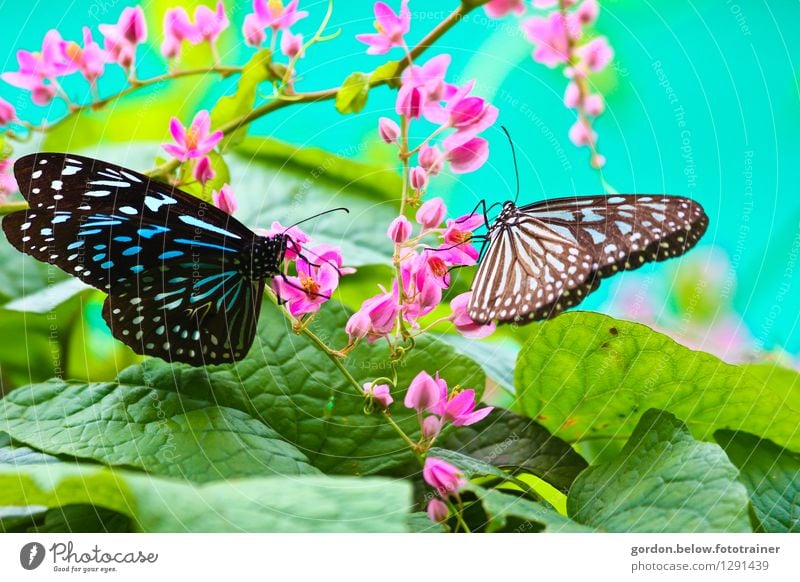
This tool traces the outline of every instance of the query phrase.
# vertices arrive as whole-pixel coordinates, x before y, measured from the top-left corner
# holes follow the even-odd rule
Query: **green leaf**
[[[335,106],[338,111],[343,114],[356,113],[362,110],[366,104],[370,86],[370,75],[362,72],[354,72],[348,76],[342,84],[335,98]]]
[[[596,531],[595,528],[584,526],[560,514],[550,507],[495,489],[486,489],[472,483],[467,485],[466,489],[475,493],[486,514],[487,521],[485,525],[486,531],[491,532],[503,531],[517,533],[538,532],[543,531],[569,533],[582,533]]]
[[[504,481],[509,480],[509,475],[497,467],[489,463],[457,451],[434,447],[429,450],[428,457],[437,458],[450,463],[460,469],[466,479],[472,479],[476,477],[490,476],[498,478]]]
[[[438,337],[442,340],[452,345],[459,352],[469,357],[481,366],[486,374],[513,396],[514,390],[514,367],[518,351],[518,346],[513,346],[506,342],[501,343],[487,340],[478,340],[467,338],[455,333],[441,333]]]
[[[75,296],[90,288],[79,279],[75,278],[70,278],[14,300],[3,306],[3,308],[8,310],[44,314],[52,311],[57,307]]]
[[[50,462],[57,462],[58,458],[35,450],[21,444],[13,442],[10,436],[6,433],[0,432],[0,464],[11,465],[17,465],[40,464]]]
[[[407,521],[409,531],[415,533],[440,533],[444,532],[444,528],[439,524],[431,521],[426,512],[414,512],[409,515]]]
[[[515,373],[519,412],[538,421],[556,435],[569,442],[579,442],[585,439],[623,439],[630,436],[643,411],[653,407],[668,410],[683,419],[697,438],[710,440],[714,431],[723,428],[743,430],[765,436],[787,447],[800,447],[800,431],[796,430],[800,409],[800,400],[788,397],[797,390],[797,373],[773,374],[767,382],[748,368],[730,365],[709,354],[688,349],[643,325],[617,320],[595,313],[575,312],[561,315],[549,322],[528,326],[529,335],[519,355]]]
[[[513,474],[522,473],[530,473],[549,483],[563,491],[567,491],[578,474],[587,467],[587,462],[565,442],[549,433],[545,428],[525,417],[517,415],[512,412],[497,409],[481,422],[468,426],[458,427],[443,439],[442,446],[468,455],[484,462],[509,471]]]
[[[650,410],[645,413],[622,451],[613,462],[587,469],[575,480],[568,497],[568,511],[571,518],[585,524],[614,532],[751,532],[747,511],[748,500],[745,488],[736,480],[737,472],[718,445],[695,441],[685,424],[669,413],[657,410]]]
[[[52,508],[88,503],[129,516],[134,529],[148,532],[406,532],[411,500],[410,486],[407,482],[377,478],[335,478],[319,476],[252,478],[197,485],[188,482],[89,465],[61,463],[54,465],[32,465],[17,469],[0,464],[0,505],[42,505]]]
[[[263,49],[253,55],[249,61],[245,64],[235,92],[231,95],[220,98],[211,112],[212,128],[216,129],[239,118],[252,110],[255,104],[259,84],[271,78],[272,74],[270,70],[272,59],[271,50]],[[226,135],[221,147],[223,150],[236,145],[243,140],[248,130],[246,126]]]
[[[48,510],[43,517],[44,522],[29,529],[38,533],[93,533],[97,532],[110,533],[124,533],[133,531],[131,521],[129,517],[118,512],[103,508],[90,505],[69,505]]]
[[[753,509],[760,526],[764,531],[772,533],[783,533],[800,532],[800,454],[785,449],[768,440],[743,432],[723,430],[715,433],[715,438],[724,449],[732,463],[739,468],[739,479],[747,488]]]
[[[347,265],[390,264],[393,248],[385,233],[386,226],[397,216],[402,185],[400,177],[393,170],[359,163],[318,149],[296,147],[274,140],[249,139],[236,150],[238,155],[228,159],[232,175],[237,177],[233,184],[242,207],[236,216],[250,226],[269,228],[274,220],[288,225],[319,213],[339,207],[349,208],[350,213],[338,212],[319,217],[301,226],[318,241],[340,246]]]
[[[88,384],[53,380],[49,382],[16,389],[0,401],[0,428],[16,440],[48,453],[95,460],[113,466],[137,467],[151,473],[186,478],[200,482],[223,479],[270,475],[299,475],[317,472],[294,446],[284,441],[271,429],[241,411],[216,405],[209,401],[185,398],[170,390],[159,390],[143,386],[112,383]]]
[[[398,70],[400,63],[399,61],[389,61],[373,70],[370,76],[371,83],[375,84],[383,81],[387,82],[389,86],[395,88],[399,87]]]
[[[147,383],[163,390],[177,390],[186,397],[213,401],[222,406],[235,408],[263,421],[306,454],[313,464],[324,472],[355,475],[390,471],[401,472],[419,469],[407,445],[378,413],[366,415],[364,411],[365,401],[359,389],[350,384],[339,369],[304,336],[295,336],[283,315],[271,303],[264,303],[255,343],[248,356],[234,365],[196,368],[180,365],[170,366],[158,360],[150,360],[122,372],[120,381],[131,384]],[[423,336],[397,367],[398,389],[393,392],[392,416],[412,438],[420,433],[416,414],[402,407],[402,398],[412,379],[423,369],[433,374],[438,370],[451,387],[458,383],[481,392],[485,379],[479,367],[434,338]],[[359,386],[380,376],[390,375],[388,347],[382,342],[361,344],[348,355],[344,364]],[[341,348],[348,342],[344,328],[350,312],[334,301],[328,301],[309,328],[328,345]]]

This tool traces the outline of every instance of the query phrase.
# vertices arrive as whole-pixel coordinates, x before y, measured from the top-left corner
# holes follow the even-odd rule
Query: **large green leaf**
[[[714,436],[727,454],[732,463],[739,468],[739,480],[747,487],[754,512],[761,529],[768,532],[779,533],[800,532],[800,454],[785,449],[768,440],[744,432],[726,431],[718,431]]]
[[[545,428],[529,419],[504,410],[497,410],[480,422],[470,426],[459,427],[446,436],[441,445],[468,455],[501,468],[509,470],[514,474],[521,473],[530,473],[560,489],[566,491],[580,472],[587,467],[587,462],[565,442],[549,433]]]
[[[696,437],[709,440],[716,429],[726,428],[744,430],[767,437],[782,445],[800,448],[800,431],[796,431],[800,408],[796,382],[799,374],[787,371],[765,378],[749,369],[728,364],[709,354],[688,349],[643,325],[617,320],[596,313],[576,312],[561,315],[551,321],[527,327],[529,335],[518,358],[515,375],[519,411],[541,423],[558,436],[570,442],[603,439],[627,439],[644,411],[650,408],[666,409],[683,419]]]
[[[685,424],[669,413],[657,410],[650,410],[645,413],[622,451],[614,461],[587,469],[574,482],[568,497],[568,511],[571,518],[579,522],[613,532],[751,532],[747,511],[748,503],[746,490],[736,479],[737,471],[717,444],[694,441]]]
[[[247,139],[236,151],[238,155],[229,159],[233,185],[242,206],[237,216],[250,226],[269,228],[275,219],[287,225],[321,212],[339,207],[349,208],[349,213],[339,212],[319,217],[301,226],[317,241],[341,246],[346,265],[389,264],[393,248],[385,233],[390,222],[398,215],[401,178],[391,169],[366,165],[314,148],[299,148],[274,140]]]
[[[90,504],[129,516],[135,529],[149,532],[406,532],[411,503],[410,485],[404,482],[379,478],[337,478],[318,476],[251,478],[197,485],[188,482],[89,465],[61,463],[20,467],[0,465],[0,505],[38,505],[54,508],[79,504]]]
[[[167,365],[157,360],[149,360],[122,373],[121,380],[129,384],[145,383],[166,390],[178,390],[188,397],[215,401],[221,406],[236,408],[262,420],[306,454],[315,466],[327,473],[360,474],[391,470],[395,472],[418,471],[416,462],[408,447],[380,414],[365,415],[364,410],[365,400],[345,378],[340,370],[305,337],[294,335],[282,314],[272,304],[264,303],[255,344],[246,358],[236,364],[203,368]],[[421,337],[415,348],[398,364],[398,389],[392,394],[397,402],[391,408],[393,417],[409,434],[419,435],[416,415],[402,406],[402,397],[414,376],[424,369],[432,374],[438,370],[451,386],[458,383],[481,391],[485,379],[479,367],[447,346],[429,337]],[[343,363],[359,385],[390,374],[387,363],[388,349],[382,341],[371,345],[362,344],[348,355]],[[329,301],[311,324],[311,330],[330,346],[343,347],[347,342],[344,326],[349,314],[339,303]]]
[[[137,385],[110,383],[88,384],[54,380],[17,389],[0,401],[0,428],[16,440],[48,453],[91,459],[113,466],[137,467],[152,473],[186,478],[198,482],[252,476],[316,474],[303,454],[262,423],[241,411],[216,405],[209,401],[180,397],[176,392]]]
[[[360,112],[366,104],[368,95],[370,88],[370,75],[362,72],[354,72],[348,76],[342,84],[335,98],[335,106],[338,112],[344,114]]]

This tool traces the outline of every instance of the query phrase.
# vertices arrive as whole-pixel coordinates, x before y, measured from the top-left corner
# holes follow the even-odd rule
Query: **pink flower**
[[[405,46],[404,35],[409,32],[411,16],[408,6],[408,0],[402,0],[400,13],[396,14],[385,2],[375,2],[374,11],[376,19],[374,23],[377,33],[356,35],[357,40],[368,45],[367,54],[385,54],[392,48]]]
[[[443,523],[448,520],[449,512],[448,506],[440,499],[433,498],[428,503],[426,511],[429,519],[435,523]]]
[[[104,73],[105,64],[109,58],[108,56],[93,39],[91,31],[88,27],[83,27],[83,38],[84,46],[81,48],[76,42],[63,42],[61,47],[65,60],[71,61],[89,83],[94,84],[98,78]]]
[[[446,149],[451,149],[468,141],[474,136],[488,128],[496,121],[498,114],[498,109],[479,97],[469,95],[474,85],[474,80],[459,88],[456,92],[448,101],[444,108],[432,109],[427,110],[427,118],[431,121],[450,127],[456,128],[456,132],[447,138]]]
[[[472,265],[476,263],[479,256],[478,250],[470,243],[474,230],[484,225],[484,218],[476,213],[469,215],[465,215],[456,219],[447,220],[446,224],[447,228],[443,234],[443,239],[445,244],[453,254],[450,259],[454,265]]]
[[[356,269],[348,267],[343,267],[343,258],[341,254],[341,250],[337,247],[326,243],[316,245],[312,248],[302,251],[309,255],[313,262],[319,264],[325,262],[335,267],[340,275],[348,275],[356,272]]]
[[[424,190],[428,183],[428,177],[425,169],[420,166],[416,166],[412,168],[411,167],[409,179],[411,187],[415,190]]]
[[[6,125],[17,119],[16,111],[13,105],[9,102],[4,99],[0,98],[0,125]]]
[[[435,439],[440,434],[443,424],[442,420],[438,417],[434,415],[429,415],[422,421],[421,432],[423,438],[430,440]]]
[[[427,457],[423,469],[423,477],[426,482],[435,489],[438,494],[442,497],[446,497],[457,493],[459,489],[466,483],[459,469],[446,461],[432,457]]]
[[[491,0],[483,6],[487,15],[492,18],[501,18],[512,12],[518,15],[525,13],[525,5],[523,0]]]
[[[444,163],[444,153],[436,146],[432,146],[424,145],[420,147],[418,155],[419,164],[424,168],[429,175],[434,176],[440,172]]]
[[[405,242],[410,237],[412,230],[412,226],[409,220],[404,216],[399,216],[393,220],[387,231],[387,235],[393,242],[397,244]]]
[[[576,52],[582,65],[592,72],[598,72],[604,69],[610,62],[613,58],[614,53],[606,38],[601,36],[594,39],[576,49]]]
[[[442,298],[442,285],[429,267],[426,254],[421,255],[411,255],[401,263],[401,278],[405,297],[405,301],[402,307],[404,318],[416,326],[416,320],[429,313],[438,306]]]
[[[219,0],[216,6],[216,10],[214,11],[204,5],[199,5],[195,10],[194,14],[195,26],[200,37],[211,45],[215,44],[221,32],[228,28],[230,23],[226,14],[223,2]]]
[[[567,63],[569,59],[569,42],[567,24],[563,15],[556,10],[546,17],[532,17],[522,22],[521,27],[528,38],[536,47],[533,54],[533,59],[550,67],[554,67],[559,64]]]
[[[243,35],[245,39],[245,43],[250,46],[260,47],[266,39],[266,34],[262,25],[256,14],[247,14],[244,20],[243,27]]]
[[[371,343],[389,334],[394,328],[399,311],[397,297],[392,293],[383,293],[365,301],[360,308],[348,321],[346,329],[351,341],[366,337],[367,341]]]
[[[218,191],[212,191],[212,200],[215,206],[230,215],[234,213],[238,207],[238,203],[232,190],[228,184],[226,184]]]
[[[193,174],[196,180],[204,186],[207,182],[215,177],[216,173],[213,168],[209,157],[204,155],[197,163],[194,169]]]
[[[290,58],[298,56],[302,57],[303,43],[303,35],[299,34],[294,34],[289,30],[287,29],[282,32],[281,37],[280,47],[283,54]]]
[[[467,389],[450,396],[446,401],[440,401],[438,412],[444,422],[450,422],[455,426],[464,426],[474,424],[485,418],[493,409],[493,407],[485,407],[476,411],[475,391],[471,389]]]
[[[440,109],[440,102],[451,98],[457,92],[457,87],[445,81],[445,76],[452,57],[446,53],[432,58],[421,66],[414,65],[404,70],[401,77],[402,83],[410,88],[415,87],[419,93],[424,115],[429,119],[428,109],[435,111]]]
[[[221,130],[210,133],[210,118],[208,110],[201,110],[195,116],[189,128],[185,128],[177,118],[173,117],[170,123],[170,131],[177,144],[168,143],[161,145],[167,153],[182,162],[203,156],[211,151],[223,137]]]
[[[391,119],[386,117],[381,117],[379,120],[379,135],[384,142],[388,144],[396,143],[401,132],[399,125]]]
[[[471,296],[471,291],[456,296],[451,302],[450,307],[453,312],[452,319],[457,330],[465,337],[473,339],[478,339],[486,337],[492,334],[496,328],[494,322],[483,325],[474,322],[467,312],[467,305]]]
[[[284,6],[282,0],[253,0],[254,13],[261,28],[272,28],[273,33],[290,28],[294,24],[309,15],[307,11],[297,11],[298,0],[292,0],[288,5]]]
[[[164,32],[164,40],[161,46],[161,51],[164,56],[168,58],[176,58],[180,56],[182,41],[187,40],[195,43],[199,41],[199,34],[197,28],[192,24],[186,11],[183,7],[167,9],[164,18],[163,28]]]
[[[12,172],[13,168],[13,163],[11,159],[0,160],[0,201],[9,195],[19,190],[14,176]]]
[[[442,222],[446,215],[446,207],[442,198],[436,197],[422,204],[416,214],[416,221],[425,229],[430,229],[437,228]]]
[[[295,317],[318,311],[320,306],[329,299],[338,286],[339,276],[337,269],[327,262],[321,264],[317,267],[311,264],[302,258],[298,258],[296,264],[298,277],[277,277],[273,279],[273,287],[280,298],[287,303],[289,312]]]
[[[581,99],[580,90],[576,82],[570,81],[567,85],[565,92],[564,99],[564,103],[566,107],[571,108],[575,108],[579,106]]]
[[[280,234],[287,235],[291,241],[286,248],[285,257],[286,261],[291,261],[297,258],[299,253],[303,253],[303,245],[311,240],[310,237],[297,226],[286,227],[277,221],[273,221],[270,229],[264,232],[264,236],[274,236]]]
[[[440,395],[440,380],[436,380],[423,370],[412,381],[404,399],[404,405],[408,408],[417,410],[419,412],[428,411],[432,411],[439,401]]]
[[[71,73],[77,69],[76,65],[65,58],[62,48],[64,42],[57,30],[50,30],[44,37],[41,52],[34,53],[22,50],[17,51],[17,58],[19,65],[19,71],[2,73],[1,78],[11,85],[31,91],[33,101],[38,105],[47,105],[52,99],[55,94],[55,88],[51,85],[45,84],[45,80],[52,80],[59,76]]]
[[[427,267],[430,272],[434,282],[438,286],[442,289],[447,289],[450,285],[450,270],[448,266],[448,260],[452,255],[451,250],[446,250],[442,251],[437,249],[433,251],[425,251],[424,256]]]
[[[488,158],[489,154],[488,142],[484,139],[479,137],[474,137],[465,142],[461,143],[456,133],[444,140],[443,144],[445,148],[445,157],[450,163],[451,172],[458,174],[471,172],[476,170],[482,166]],[[456,137],[454,145],[448,141],[452,137]]]
[[[389,407],[394,402],[390,392],[390,387],[386,384],[373,385],[372,383],[366,383],[362,385],[365,393],[369,394],[376,403],[384,409]]]
[[[596,139],[596,133],[584,122],[581,120],[577,120],[571,127],[569,131],[569,139],[577,146],[584,146],[593,143]]]
[[[105,48],[114,60],[126,69],[131,69],[135,58],[136,47],[147,39],[146,21],[141,7],[138,6],[134,8],[128,7],[124,9],[117,23],[113,25],[105,24],[100,24],[99,28],[105,39]]]

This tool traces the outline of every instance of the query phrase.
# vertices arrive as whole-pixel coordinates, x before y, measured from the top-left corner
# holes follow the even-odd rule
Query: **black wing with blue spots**
[[[260,237],[238,221],[213,206],[178,189],[128,169],[97,160],[68,154],[41,153],[19,158],[14,167],[18,184],[31,208],[5,217],[2,228],[10,242],[19,250],[58,267],[108,294],[102,313],[114,335],[139,353],[199,365],[234,361],[244,356],[253,342],[265,277],[276,275],[285,247],[285,237]],[[253,269],[253,248],[266,264]]]

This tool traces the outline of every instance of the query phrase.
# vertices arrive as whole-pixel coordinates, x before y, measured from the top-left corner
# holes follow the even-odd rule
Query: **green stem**
[[[11,203],[7,203],[0,205],[0,216],[4,216],[10,214],[14,212],[25,210],[28,208],[28,204],[25,202],[13,202]]]

